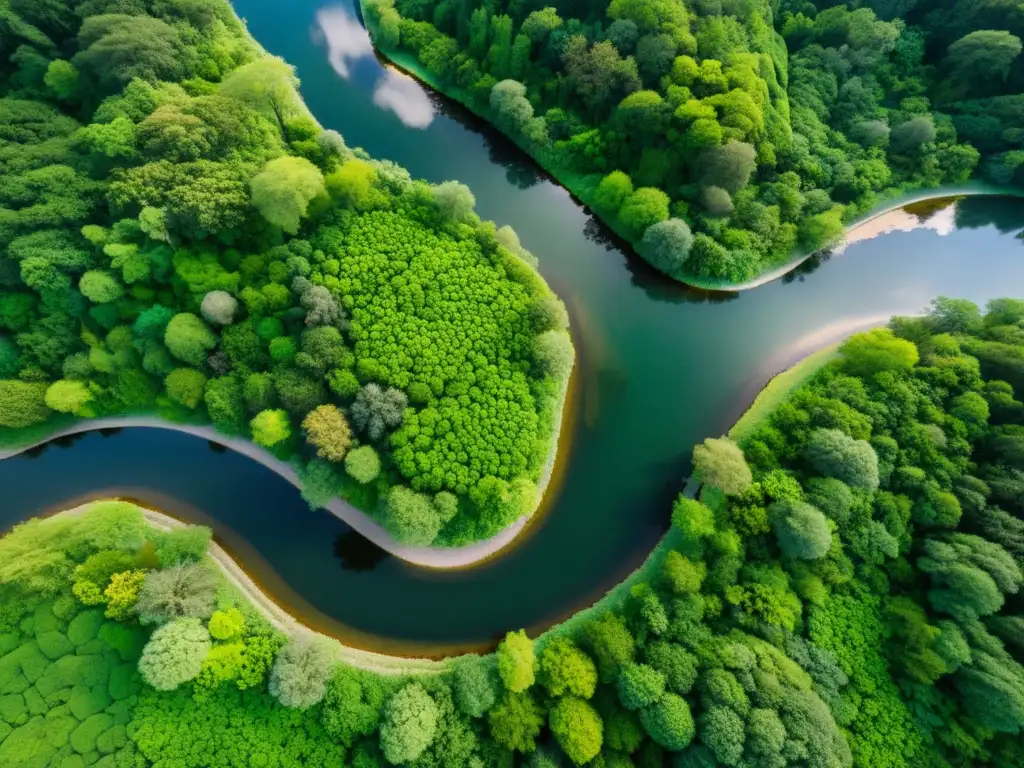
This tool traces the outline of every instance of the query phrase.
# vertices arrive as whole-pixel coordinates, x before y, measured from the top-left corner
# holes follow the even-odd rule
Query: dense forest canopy
[[[382,674],[340,661],[337,645],[303,632],[285,636],[226,581],[207,553],[209,530],[184,527],[156,531],[131,504],[103,502],[86,514],[31,521],[0,540],[0,764],[23,767],[182,768],[253,765],[370,768],[921,768],[1016,768],[1024,763],[1024,350],[1024,300],[993,300],[984,314],[969,302],[940,298],[926,317],[901,319],[845,342],[835,358],[737,439],[709,439],[693,450],[694,468],[703,485],[699,500],[680,495],[672,508],[672,529],[640,571],[594,606],[532,640],[523,631],[509,633],[492,655],[454,658],[432,670]]]
[[[793,256],[835,242],[846,223],[896,192],[981,178],[1002,186],[1021,184],[1024,165],[1024,13],[1018,4],[994,0],[866,0],[859,2],[780,0],[626,0],[544,3],[532,0],[375,0],[367,3],[379,43],[411,52],[431,77],[481,111],[550,169],[657,267],[673,276],[708,281],[741,282]]]
[[[374,161],[310,119],[296,92],[297,81],[290,66],[257,50],[226,3],[216,0],[110,1],[15,0],[0,4],[0,425],[8,433],[69,418],[152,412],[177,421],[210,421],[224,433],[244,435],[297,464],[309,502],[316,507],[340,494],[376,516],[398,540],[412,544],[457,544],[488,537],[534,509],[573,359],[565,309],[544,283],[512,230],[478,220],[471,191],[454,181],[431,188],[391,163]]]

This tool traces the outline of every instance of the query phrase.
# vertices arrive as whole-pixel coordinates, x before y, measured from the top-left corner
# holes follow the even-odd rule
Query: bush
[[[739,447],[731,441],[725,438],[718,439],[708,438],[702,444],[695,447],[693,453],[693,463],[696,474],[705,483],[731,496],[735,496],[744,492],[753,482],[752,474]]]
[[[441,521],[430,499],[404,486],[391,487],[384,503],[382,523],[386,530],[400,543],[417,546],[425,546],[433,542],[441,528]]]
[[[212,615],[208,623],[208,629],[212,638],[219,641],[228,641],[240,637],[245,627],[245,621],[241,612],[236,608],[231,608],[226,611],[216,610]]]

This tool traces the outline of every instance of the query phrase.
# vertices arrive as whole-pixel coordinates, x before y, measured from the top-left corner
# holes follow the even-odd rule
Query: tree
[[[573,366],[575,355],[571,339],[564,331],[549,330],[535,336],[533,347],[533,355],[538,367],[542,372],[558,381],[562,381],[569,376]]]
[[[590,650],[596,662],[601,681],[607,683],[614,681],[623,665],[633,660],[635,651],[633,637],[620,618],[612,613],[606,613],[600,618],[592,622],[585,627],[583,634],[585,644]]]
[[[783,500],[773,504],[769,510],[772,526],[779,546],[784,556],[807,560],[814,560],[826,556],[832,542],[832,532],[827,519],[820,510],[805,502],[794,500]]]
[[[349,447],[351,436],[348,423],[340,409],[332,405],[321,405],[308,413],[302,424],[308,442],[315,448],[319,457],[327,461],[338,462],[344,460]]]
[[[651,667],[644,664],[628,663],[622,667],[617,680],[617,688],[620,702],[629,710],[639,710],[654,704],[664,695],[666,681],[664,675]]]
[[[78,52],[70,63],[86,73],[107,92],[115,92],[135,78],[153,82],[161,80],[176,81],[185,71],[185,54],[177,29],[161,20],[145,15],[126,15],[112,13],[86,17],[78,33]]]
[[[700,741],[712,751],[719,762],[724,765],[738,764],[743,756],[745,735],[744,730],[744,722],[738,714],[728,707],[713,705],[706,709],[700,718]]]
[[[1021,54],[1022,46],[1020,38],[1004,30],[977,30],[971,32],[952,43],[947,50],[943,63],[951,82],[958,84],[962,88],[1006,80],[1013,62]]]
[[[603,178],[596,188],[593,198],[593,204],[596,210],[604,216],[611,217],[617,215],[624,202],[633,194],[633,185],[629,175],[621,171],[613,171]]]
[[[299,83],[292,67],[278,57],[264,55],[234,70],[224,79],[219,88],[221,94],[239,101],[274,119],[277,123],[282,135],[286,135],[286,121],[300,110],[297,89]]]
[[[702,562],[694,562],[677,551],[673,550],[667,554],[663,563],[661,573],[663,581],[672,593],[679,595],[699,592],[706,574],[706,565]]]
[[[45,401],[45,395],[49,386],[42,382],[26,382],[3,379],[0,383],[0,426],[15,428],[22,428],[45,421],[51,412]]]
[[[633,238],[639,238],[650,227],[657,223],[668,219],[670,199],[664,192],[657,188],[644,187],[637,190],[625,200],[618,212],[618,218]]]
[[[496,653],[498,673],[506,689],[513,693],[520,693],[534,684],[535,661],[532,643],[523,630],[515,632],[509,632],[499,645]]]
[[[891,329],[879,328],[852,336],[839,348],[843,358],[842,366],[853,375],[863,378],[869,378],[882,371],[907,372],[917,364],[919,357],[918,350],[912,342],[895,336]]]
[[[254,442],[268,448],[287,440],[291,437],[291,429],[290,420],[287,412],[281,409],[274,409],[261,411],[251,420],[250,425]]]
[[[541,730],[544,721],[542,709],[528,692],[516,693],[509,692],[486,713],[491,734],[495,742],[507,749],[527,753],[532,752],[536,747],[535,741]]]
[[[470,189],[465,185],[455,181],[447,181],[431,188],[431,196],[443,220],[454,223],[464,223],[471,220],[476,201]]]
[[[753,480],[751,472],[739,447],[727,438],[708,438],[702,444],[695,447],[693,453],[693,463],[696,475],[705,483],[731,496],[739,495],[749,487]]]
[[[61,100],[71,100],[78,94],[80,80],[78,71],[70,62],[60,59],[49,62],[44,79],[46,86]]]
[[[355,480],[364,485],[373,481],[379,476],[381,469],[380,457],[372,446],[360,446],[351,450],[345,455],[344,464],[346,473]]]
[[[817,471],[826,476],[836,478],[853,488],[874,491],[879,485],[878,457],[871,445],[865,440],[855,440],[836,429],[816,429],[811,433],[805,451],[806,458]]]
[[[470,656],[464,658],[455,668],[453,677],[455,700],[460,712],[471,718],[481,718],[494,704],[500,690],[495,668],[491,659]]]
[[[251,179],[250,184],[253,205],[267,221],[290,234],[295,234],[311,200],[324,192],[324,180],[320,170],[305,158],[286,156],[269,161],[258,175]]]
[[[47,407],[55,411],[83,416],[90,415],[86,407],[93,397],[84,381],[62,379],[51,384],[47,389],[45,395],[45,402]]]
[[[287,644],[279,651],[270,674],[268,690],[283,706],[298,709],[306,709],[320,702],[323,698],[335,664],[334,655],[328,642],[324,638],[308,635],[303,635]]]
[[[226,611],[218,610],[213,613],[208,623],[208,630],[212,638],[219,641],[229,641],[241,636],[245,626],[244,615],[236,608],[231,608]]]
[[[374,383],[369,383],[361,389],[349,411],[353,423],[358,430],[365,432],[372,441],[380,441],[388,430],[398,427],[402,422],[407,404],[407,397],[402,391],[394,388],[385,389]]]
[[[116,301],[124,295],[124,288],[120,281],[109,272],[98,270],[91,270],[84,273],[79,282],[79,289],[83,295],[95,304],[104,304]]]
[[[693,243],[693,235],[688,225],[680,219],[672,218],[656,223],[647,228],[641,241],[640,252],[651,265],[671,276],[678,276],[682,274]]]
[[[603,742],[603,726],[601,718],[593,707],[584,700],[573,697],[566,697],[558,700],[551,709],[549,715],[549,724],[556,741],[568,757],[578,766],[587,763],[599,753]]]
[[[907,155],[917,153],[927,144],[934,142],[938,135],[932,117],[928,115],[914,117],[895,126],[890,133],[889,152],[895,155]]]
[[[563,26],[563,21],[559,16],[556,9],[552,7],[546,7],[539,10],[532,11],[524,20],[521,26],[521,32],[529,37],[534,46],[541,46],[553,31]]]
[[[386,685],[377,673],[363,671],[340,664],[328,684],[322,707],[321,722],[328,735],[347,749],[359,738],[373,735],[377,730],[385,699]]]
[[[135,608],[142,624],[162,624],[181,618],[208,619],[214,611],[217,585],[209,569],[203,565],[191,563],[176,565],[148,572]]]
[[[385,758],[393,765],[407,764],[417,759],[431,744],[437,734],[439,714],[436,703],[419,683],[409,683],[400,689],[390,698],[385,706],[380,727],[380,745]]]
[[[190,409],[196,409],[203,400],[207,378],[203,373],[191,368],[176,368],[166,377],[165,381],[168,397]]]
[[[119,621],[129,621],[135,613],[135,608],[145,580],[146,575],[144,571],[138,570],[130,570],[110,575],[110,582],[103,591],[103,597],[106,603],[106,607],[104,613],[105,617]]]
[[[201,368],[205,366],[208,352],[216,346],[217,337],[198,317],[190,313],[178,313],[168,322],[164,335],[164,343],[172,355],[196,368]]]
[[[675,694],[667,693],[655,703],[641,710],[640,717],[644,728],[654,742],[668,750],[678,752],[685,748],[692,740],[695,734],[694,722],[686,700]]]
[[[157,629],[146,644],[139,659],[138,668],[143,679],[159,691],[170,691],[197,677],[202,669],[202,663],[211,649],[210,636],[200,620],[195,618],[179,618]]]
[[[395,485],[389,491],[383,504],[382,525],[400,543],[415,546],[426,546],[433,542],[441,528],[442,523],[436,510],[428,497],[401,485]]]
[[[756,165],[756,151],[751,144],[731,140],[723,146],[710,148],[704,151],[698,159],[698,166],[701,186],[706,187],[714,186],[719,187],[734,195],[746,185]]]
[[[597,682],[597,669],[592,659],[567,638],[559,637],[548,643],[539,657],[539,677],[541,682],[552,696],[570,695],[583,699],[590,699],[594,694]]]
[[[228,326],[233,322],[238,305],[234,297],[225,291],[217,290],[208,292],[203,298],[201,305],[201,313],[208,322],[215,325]]]

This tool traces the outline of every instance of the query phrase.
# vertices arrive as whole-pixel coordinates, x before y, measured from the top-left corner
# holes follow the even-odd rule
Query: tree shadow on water
[[[334,544],[334,552],[340,561],[343,570],[358,572],[370,572],[391,555],[387,552],[361,535],[354,531],[349,531],[338,536]]]
[[[955,216],[955,226],[960,229],[974,229],[992,225],[1002,234],[1008,234],[1024,228],[1024,200],[1015,197],[981,196],[969,196],[958,201]]]

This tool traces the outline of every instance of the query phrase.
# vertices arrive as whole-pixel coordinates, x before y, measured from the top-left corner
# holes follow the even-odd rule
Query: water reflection
[[[392,67],[388,67],[374,88],[373,101],[379,107],[394,112],[406,126],[417,128],[425,128],[431,124],[435,115],[435,108],[429,96],[413,78]]]
[[[389,557],[389,553],[354,531],[349,531],[338,536],[334,544],[334,552],[340,561],[343,570],[358,572],[371,571],[384,560]]]
[[[316,11],[316,26],[311,35],[314,43],[326,46],[329,65],[341,78],[348,80],[353,78],[356,68],[362,65],[371,71],[374,104],[395,114],[404,125],[422,130],[431,124],[437,111],[427,92],[412,78],[392,67],[382,67],[377,61],[369,34],[359,21],[343,6],[330,6]]]

